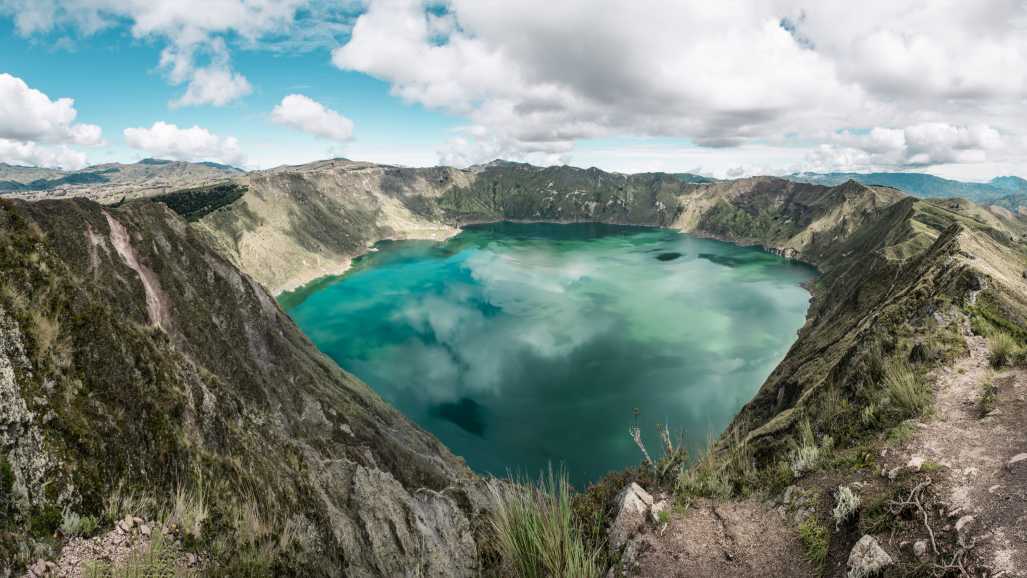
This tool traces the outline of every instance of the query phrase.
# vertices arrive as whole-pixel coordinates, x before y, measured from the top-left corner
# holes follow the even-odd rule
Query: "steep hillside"
[[[379,399],[368,387],[334,365],[309,343],[261,285],[214,253],[183,219],[160,204],[140,203],[112,209],[84,200],[26,202],[0,200],[0,486],[0,576],[39,558],[52,559],[55,533],[67,535],[82,517],[107,525],[127,514],[151,519],[169,511],[183,532],[183,544],[204,556],[206,565],[229,575],[398,575],[472,575],[478,563],[472,527],[479,495],[463,462]],[[183,511],[193,511],[203,524],[187,524]]]

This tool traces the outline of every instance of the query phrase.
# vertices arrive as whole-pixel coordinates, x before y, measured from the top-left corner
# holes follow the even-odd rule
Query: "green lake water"
[[[500,223],[471,227],[444,243],[413,241],[379,243],[375,251],[357,260],[347,274],[283,297],[281,302],[311,340],[344,368],[366,381],[385,399],[438,438],[479,473],[535,475],[548,464],[563,465],[579,487],[609,471],[637,464],[641,456],[627,433],[637,419],[653,456],[661,451],[656,425],[667,422],[673,432],[683,432],[693,456],[724,428],[756,391],[793,343],[807,311],[809,294],[799,285],[815,277],[812,269],[764,252],[659,229],[587,224],[562,225]]]

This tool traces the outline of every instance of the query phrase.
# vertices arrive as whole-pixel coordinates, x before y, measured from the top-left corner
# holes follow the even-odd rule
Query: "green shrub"
[[[491,489],[496,499],[497,507],[493,515],[493,527],[505,574],[525,578],[539,578],[551,576],[598,577],[603,572],[598,562],[600,553],[585,546],[579,531],[575,524],[571,504],[571,488],[565,473],[555,474],[551,467],[547,474],[541,475],[538,484],[491,484]]]
[[[815,516],[811,516],[802,522],[799,528],[800,534],[805,550],[805,554],[808,559],[819,567],[823,566],[827,559],[829,541],[829,534],[826,528],[817,520]]]
[[[995,405],[997,401],[998,389],[993,381],[989,380],[980,385],[980,394],[978,398],[978,412],[981,417],[985,416],[995,409]]]
[[[31,533],[38,537],[44,537],[52,535],[61,525],[63,518],[62,511],[55,505],[49,503],[34,510],[30,518],[30,524]]]
[[[63,513],[60,529],[61,533],[67,537],[75,537],[80,536],[87,537],[92,535],[96,530],[98,526],[98,522],[96,518],[91,516],[81,516],[70,509],[66,508]]]
[[[989,350],[990,354],[989,358],[992,366],[998,368],[1009,365],[1020,355],[1020,349],[1019,345],[1013,337],[1007,333],[1002,331],[994,331],[988,339]]]

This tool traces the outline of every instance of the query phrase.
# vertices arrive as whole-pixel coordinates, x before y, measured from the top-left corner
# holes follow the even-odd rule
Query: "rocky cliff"
[[[190,538],[210,553],[209,565],[229,573],[319,575],[472,575],[478,566],[473,531],[479,494],[464,463],[382,401],[368,388],[318,352],[258,282],[223,259],[182,219],[162,204],[146,203],[111,209],[86,200],[36,202],[0,201],[0,463],[0,576],[47,553],[70,515],[103,519],[114,498],[129,496],[149,517],[174,506],[175,494],[200,496],[206,520],[202,534]]]

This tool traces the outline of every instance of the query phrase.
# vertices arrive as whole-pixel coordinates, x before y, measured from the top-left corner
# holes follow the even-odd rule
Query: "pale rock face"
[[[609,531],[609,541],[611,549],[616,552],[620,550],[628,541],[645,523],[649,510],[653,504],[653,497],[634,481],[617,495],[615,499],[617,506],[617,515]]]
[[[880,574],[886,568],[891,566],[894,562],[890,555],[882,548],[874,537],[869,535],[864,535],[856,544],[850,553],[847,565],[848,569],[848,578],[866,578]]]

